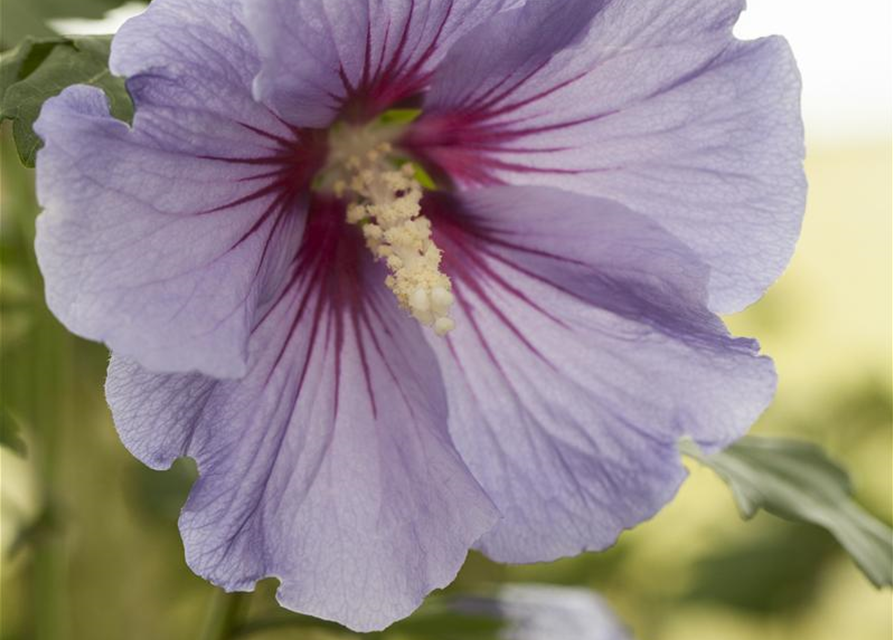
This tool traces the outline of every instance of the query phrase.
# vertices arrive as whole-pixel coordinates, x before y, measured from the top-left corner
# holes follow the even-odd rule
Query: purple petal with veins
[[[800,79],[789,48],[780,37],[740,43],[731,36],[731,28],[744,3],[737,0],[686,0],[669,4],[623,0],[602,3],[576,0],[561,3],[535,2],[497,16],[465,36],[440,64],[424,102],[424,114],[404,143],[431,166],[432,172],[448,175],[460,186],[507,184],[552,186],[616,200],[652,216],[693,248],[712,268],[710,307],[721,312],[736,311],[756,300],[786,267],[798,236],[807,191],[802,167],[803,135],[799,106]]]
[[[470,547],[495,521],[496,511],[455,450],[446,430],[447,409],[440,372],[418,326],[395,306],[357,232],[343,221],[343,208],[332,202],[315,203],[289,283],[251,331],[248,373],[240,380],[220,381],[200,375],[152,374],[133,362],[115,357],[110,368],[106,391],[122,440],[135,455],[154,468],[167,468],[176,457],[187,455],[197,460],[200,476],[179,520],[188,562],[193,571],[230,591],[252,589],[255,581],[273,575],[283,582],[277,597],[285,607],[339,621],[357,630],[377,630],[415,610],[427,593],[452,581]]]
[[[464,460],[503,514],[499,523],[481,539],[480,548],[494,559],[509,562],[536,562],[611,546],[621,531],[653,516],[673,495],[685,475],[675,444],[687,435],[709,450],[720,448],[740,437],[764,410],[774,394],[775,376],[771,360],[760,357],[754,341],[730,338],[721,322],[705,307],[709,271],[690,249],[654,222],[614,202],[538,187],[500,187],[476,190],[460,197],[434,195],[427,204],[457,297],[456,328],[445,341],[430,339],[447,381],[450,432]]]
[[[196,573],[229,590],[247,590],[267,575],[279,578],[282,605],[364,630],[379,629],[410,613],[430,591],[450,583],[470,547],[501,561],[534,562],[605,547],[670,501],[684,477],[676,442],[690,436],[706,451],[722,448],[744,433],[772,399],[776,375],[754,341],[730,337],[715,312],[750,303],[781,273],[798,235],[804,193],[797,71],[782,39],[738,43],[729,32],[742,4],[737,0],[528,0],[155,0],[144,14],[126,23],[112,42],[111,71],[125,77],[136,108],[132,127],[113,119],[99,89],[73,86],[47,102],[35,127],[46,144],[38,155],[38,253],[50,308],[71,331],[112,347],[107,394],[122,441],[152,468],[166,468],[181,455],[197,459],[200,475],[179,520],[188,562]],[[399,107],[422,110],[416,119],[392,117]]]
[[[515,0],[381,0],[344,3],[339,0],[252,0],[247,22],[259,45],[264,66],[255,81],[255,96],[270,105],[287,120],[299,126],[325,127],[331,124],[339,115],[362,119],[420,93],[427,87],[432,71],[457,39],[505,7],[516,4]]]

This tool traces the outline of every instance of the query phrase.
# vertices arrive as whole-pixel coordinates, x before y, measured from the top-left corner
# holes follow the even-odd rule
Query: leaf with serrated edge
[[[786,519],[811,523],[822,527],[831,532],[869,579],[878,587],[893,585],[893,530],[867,513],[850,496],[850,485],[847,473],[831,460],[820,447],[813,444],[789,439],[746,437],[724,451],[706,456],[690,440],[679,445],[682,452],[712,469],[730,486],[743,517],[750,518],[760,509]]]
[[[41,142],[32,129],[44,102],[71,85],[84,84],[101,88],[109,99],[112,116],[128,121],[132,116],[132,103],[125,87],[123,79],[112,76],[108,68],[108,60],[111,36],[76,38],[53,38],[42,40],[28,40],[12,51],[4,54],[0,60],[0,78],[3,82],[3,93],[0,102],[0,120],[9,119],[13,121],[13,132],[17,150],[23,164],[32,168]]]

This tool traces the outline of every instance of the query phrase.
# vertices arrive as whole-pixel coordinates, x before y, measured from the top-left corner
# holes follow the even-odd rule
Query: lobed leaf
[[[32,129],[44,102],[72,84],[85,84],[101,88],[108,96],[112,115],[120,119],[130,121],[134,109],[123,79],[113,76],[108,69],[111,36],[91,36],[74,38],[56,37],[38,39],[28,38],[14,49],[0,56],[0,122],[7,119],[12,120],[14,138],[19,157],[25,166],[34,167],[37,151],[42,143]]]
[[[730,486],[743,517],[749,519],[760,509],[789,520],[807,522],[827,529],[847,551],[866,576],[878,587],[893,585],[893,530],[869,514],[852,500],[848,474],[828,457],[821,448],[811,443],[777,438],[746,437],[724,451],[706,456],[691,441],[680,445],[681,451],[712,469]]]

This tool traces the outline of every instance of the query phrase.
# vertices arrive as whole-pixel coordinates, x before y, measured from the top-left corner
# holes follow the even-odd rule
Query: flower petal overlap
[[[338,0],[254,0],[249,6],[248,23],[261,51],[263,66],[255,82],[255,97],[272,107],[290,123],[303,127],[324,127],[330,125],[346,107],[363,115],[384,109],[425,89],[432,72],[455,41],[504,7],[517,4],[517,0],[381,0],[344,3]]]
[[[804,206],[803,134],[799,111],[800,78],[788,46],[780,37],[741,43],[732,37],[731,28],[744,3],[736,1],[639,2],[626,0],[605,3],[579,2],[531,2],[519,10],[499,15],[463,38],[439,66],[426,97],[423,119],[410,133],[407,144],[461,185],[471,186],[498,183],[547,185],[618,200],[635,210],[647,212],[686,243],[711,267],[710,304],[718,312],[735,312],[758,298],[781,273],[792,254]]]
[[[196,459],[200,475],[179,520],[188,563],[196,573],[229,590],[246,590],[268,575],[279,579],[282,605],[366,631],[380,629],[415,609],[427,593],[452,581],[470,547],[502,561],[535,562],[608,546],[671,499],[685,476],[676,443],[688,436],[706,450],[719,450],[743,434],[772,400],[776,374],[755,341],[730,337],[717,314],[752,303],[780,274],[797,239],[805,195],[798,75],[787,45],[779,38],[739,43],[730,31],[744,3],[734,0],[155,0],[144,14],[128,22],[113,40],[110,70],[125,77],[136,109],[132,126],[112,118],[100,90],[73,86],[45,104],[39,122],[37,250],[50,308],[70,330],[113,349],[106,390],[121,440],[145,464],[161,470],[183,455]]]
[[[489,556],[505,562],[535,562],[611,546],[621,531],[653,516],[672,496],[685,474],[675,446],[686,435],[712,451],[739,438],[762,412],[774,394],[775,376],[771,360],[758,356],[755,342],[730,338],[720,321],[706,309],[707,269],[687,247],[651,221],[616,203],[545,188],[502,187],[477,190],[460,199],[436,203],[439,241],[449,259],[445,267],[455,282],[457,330],[446,341],[432,340],[446,378],[451,432],[459,451],[503,515],[498,524],[481,539],[480,547]]]
[[[277,260],[298,244],[307,199],[300,194],[284,195],[260,186],[254,178],[260,171],[257,165],[218,161],[159,147],[152,135],[113,119],[101,90],[75,86],[45,105],[36,129],[48,141],[40,153],[37,191],[45,212],[38,218],[37,255],[45,279],[48,305],[70,330],[87,338],[104,341],[119,353],[140,359],[146,366],[169,371],[198,370],[225,378],[244,374],[248,336],[256,306],[277,284],[266,277],[274,255]]]
[[[106,391],[121,438],[136,456],[154,468],[166,468],[180,455],[197,460],[200,475],[179,520],[188,562],[195,572],[230,590],[246,590],[268,575],[281,578],[280,601],[293,609],[342,622],[356,629],[377,629],[412,612],[430,591],[453,580],[471,545],[495,523],[497,512],[454,448],[447,430],[447,404],[439,369],[416,324],[393,304],[389,291],[382,285],[381,268],[360,250],[360,236],[339,217],[317,215],[306,232],[295,278],[254,328],[249,347],[249,371],[239,380],[221,381],[196,374],[155,374],[122,357],[112,359]]]

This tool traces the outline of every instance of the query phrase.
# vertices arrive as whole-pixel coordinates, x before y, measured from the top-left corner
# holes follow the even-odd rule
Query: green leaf
[[[37,151],[42,143],[32,129],[45,101],[70,85],[83,84],[101,88],[109,98],[112,115],[128,122],[133,112],[132,102],[122,79],[111,75],[108,65],[111,36],[98,37],[27,39],[15,49],[0,56],[0,121],[7,119],[12,120],[14,137],[19,157],[25,166],[33,167]]]
[[[746,437],[724,451],[713,455],[705,455],[691,442],[684,442],[680,448],[686,454],[714,470],[731,488],[743,517],[749,519],[760,509],[789,520],[806,522],[820,526],[831,532],[869,579],[878,587],[893,585],[893,530],[873,517],[850,498],[851,488],[847,473],[831,460],[820,447],[806,442],[776,438]]]
[[[390,109],[382,114],[378,119],[379,123],[386,126],[395,125],[407,125],[413,122],[420,117],[422,113],[422,109]]]
[[[61,37],[34,38],[29,36],[25,38],[21,44],[13,50],[0,55],[0,96],[4,95],[8,87],[31,74],[49,54],[55,46],[66,43],[68,39]]]
[[[21,436],[21,430],[18,423],[5,407],[0,409],[0,446],[5,447],[23,457],[27,454],[27,448],[25,442]]]

